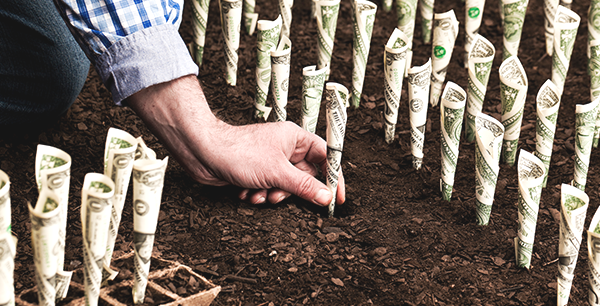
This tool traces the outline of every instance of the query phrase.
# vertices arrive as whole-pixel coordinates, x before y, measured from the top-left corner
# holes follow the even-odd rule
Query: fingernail
[[[263,196],[259,197],[254,203],[255,204],[263,204],[265,201],[265,197],[261,197]]]
[[[317,194],[313,201],[314,202],[319,205],[324,206],[326,206],[330,204],[332,197],[332,196],[331,192],[327,189],[321,189]]]
[[[274,204],[280,203],[282,201],[286,199],[286,197],[287,196],[283,195],[279,197]]]
[[[243,191],[239,196],[240,200],[245,201],[247,199],[248,193],[247,191]]]

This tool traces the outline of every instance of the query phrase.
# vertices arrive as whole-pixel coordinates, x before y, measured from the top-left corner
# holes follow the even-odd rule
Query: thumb
[[[285,191],[289,192],[309,201],[321,206],[325,206],[329,205],[333,197],[327,186],[309,174],[296,168],[292,164],[288,164],[284,169],[283,173],[273,185]]]

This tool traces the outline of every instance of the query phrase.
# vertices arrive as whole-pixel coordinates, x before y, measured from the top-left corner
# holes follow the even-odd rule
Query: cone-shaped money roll
[[[562,306],[567,305],[569,297],[580,247],[582,240],[582,234],[589,202],[589,198],[586,193],[572,186],[562,183],[561,190],[560,230],[558,252],[558,259],[557,296],[557,305]]]
[[[446,86],[442,95],[440,111],[441,117],[441,165],[441,177],[440,186],[443,199],[447,201],[451,200],[454,178],[458,159],[460,138],[462,128],[466,99],[466,93],[460,86],[452,82],[447,82]]]
[[[255,110],[253,115],[257,118],[262,118],[266,120],[270,114],[271,108],[266,106],[267,99],[271,80],[271,52],[276,50],[281,31],[281,16],[279,16],[275,21],[262,20],[258,21],[257,28],[257,55],[256,78]]]
[[[40,192],[38,199],[34,208],[28,203],[29,214],[32,225],[32,229],[31,240],[34,259],[39,306],[40,305],[48,306],[55,305],[56,293],[56,276],[58,269],[58,252],[55,251],[60,247],[59,237],[60,217],[61,203],[57,194],[45,186]]]
[[[504,17],[503,22],[503,61],[512,56],[517,56],[527,8],[529,0],[501,0],[501,8]]]
[[[475,150],[476,197],[476,210],[477,224],[482,225],[488,225],[491,213],[499,170],[499,166],[501,147],[504,131],[504,126],[497,120],[490,116],[480,112],[476,117],[476,128],[475,137],[476,141]]]
[[[312,133],[315,133],[316,129],[323,91],[326,74],[327,69],[328,71],[328,66],[326,66],[321,69],[317,70],[315,66],[308,66],[303,69],[302,101],[302,128]]]
[[[574,177],[572,185],[584,191],[586,183],[589,164],[595,130],[595,126],[598,114],[600,100],[600,96],[591,102],[584,105],[578,104],[576,105],[575,116],[576,125],[575,146],[575,164]]]
[[[588,277],[590,285],[589,292],[589,304],[595,306],[600,305],[600,208],[595,213],[590,223],[587,233],[588,261]]]
[[[294,2],[294,0],[278,0],[280,11],[280,13],[282,17],[282,27],[281,32],[282,36],[285,36],[290,37],[290,31],[292,20],[292,9]]]
[[[411,67],[412,55],[412,44],[414,34],[418,0],[396,0],[397,18],[397,28],[405,34],[407,39],[405,40],[407,44],[406,59],[406,69]]]
[[[588,49],[589,58],[588,63],[588,72],[590,76],[590,92],[592,100],[599,96],[600,96],[600,39],[589,42]],[[599,13],[599,24],[600,22],[600,11]]]
[[[426,45],[431,42],[431,36],[434,12],[433,8],[434,6],[435,0],[420,0],[419,10],[421,15],[422,35],[423,41]]]
[[[11,214],[10,189],[10,183],[8,175],[4,171],[0,170],[0,233],[5,232],[11,233]]]
[[[63,271],[67,220],[70,179],[71,156],[58,148],[44,145],[38,145],[36,155],[35,169],[36,173],[36,181],[38,185],[38,190],[47,188],[55,192],[59,199],[60,203],[58,235],[57,259],[58,263],[57,270],[58,271],[56,283],[61,288],[57,287],[57,299],[63,299],[66,295],[72,273]]]
[[[495,48],[488,40],[477,33],[472,43],[467,62],[468,72],[467,102],[466,109],[467,113],[466,136],[468,142],[472,142],[475,138],[475,117],[481,112],[487,89],[488,82],[495,54]]]
[[[320,1],[312,1],[315,5],[315,11],[317,24],[318,56],[317,69],[319,70],[327,66],[328,68],[326,74],[326,81],[329,77],[330,73],[329,67],[330,67],[331,58],[334,46],[335,32],[336,34],[338,16],[340,5],[340,0],[322,0]]]
[[[156,153],[146,145],[141,136],[136,139],[138,143],[137,148],[135,154],[135,160],[141,159],[145,159],[156,160]]]
[[[590,76],[590,89],[591,99],[593,100],[600,96],[600,39],[598,40],[594,40],[588,43],[588,72]],[[595,132],[593,147],[597,148],[599,143],[600,137],[600,112],[598,119],[597,117]],[[598,19],[600,24],[600,8],[598,14]]]
[[[150,265],[155,233],[158,221],[165,172],[168,161],[168,157],[163,160],[135,160],[133,168],[133,180],[134,240],[134,261],[135,265],[133,290],[132,291],[134,305],[144,303],[145,291],[148,280]]]
[[[325,94],[326,100],[326,109],[327,127],[326,131],[327,147],[327,155],[326,174],[327,186],[333,195],[329,208],[329,217],[333,216],[334,213],[338,182],[341,169],[341,162],[344,138],[347,120],[348,90],[341,84],[330,82],[326,84]]]
[[[537,114],[536,127],[536,150],[534,154],[545,164],[546,174],[544,178],[543,187],[546,187],[547,179],[553,148],[553,144],[555,135],[556,125],[560,103],[560,95],[555,85],[551,80],[547,80],[540,89],[536,98],[536,110]]]
[[[580,21],[580,17],[572,11],[562,6],[559,6],[556,13],[554,24],[554,35],[552,59],[552,80],[555,84],[562,95],[572,53]]]
[[[86,174],[82,188],[81,222],[82,226],[84,269],[84,279],[85,297],[86,305],[98,305],[99,296],[102,279],[104,257],[107,249],[106,243],[108,240],[112,209],[113,199],[115,192],[115,185],[109,176],[97,173]]]
[[[226,83],[232,86],[236,86],[237,78],[238,55],[238,51],[240,40],[240,31],[242,15],[242,0],[219,0],[222,34],[223,34],[226,68]]]
[[[465,36],[464,49],[465,51],[464,64],[468,69],[469,50],[471,50],[471,46],[476,38],[480,27],[484,10],[485,0],[466,0],[465,5]],[[492,46],[492,50],[494,46],[490,43],[488,44]],[[494,52],[495,55],[495,49]]]
[[[275,113],[275,122],[286,121],[287,117],[287,113],[286,108],[288,99],[289,81],[291,54],[291,49],[292,47],[291,42],[287,36],[282,36],[278,46],[276,50],[271,52],[271,85],[274,98],[274,102],[273,106]]]
[[[119,226],[132,171],[133,163],[138,144],[138,140],[128,133],[122,130],[114,128],[110,128],[106,139],[104,159],[104,174],[115,183],[114,196],[110,218],[110,223],[103,266],[102,282],[116,278],[117,272],[110,269],[110,265],[113,253],[115,242],[118,234]]]
[[[440,95],[442,92],[442,88],[446,75],[459,29],[459,23],[456,18],[454,11],[452,10],[447,12],[435,14],[433,25],[432,60],[432,75],[430,95],[430,104],[435,107],[439,103]]]
[[[588,46],[592,46],[591,42],[595,40],[600,40],[600,0],[591,0],[588,12]],[[588,58],[590,58],[589,49],[588,50]]]
[[[552,56],[553,50],[554,23],[555,15],[559,4],[559,0],[544,0],[544,18],[546,45],[546,51],[548,55]]]
[[[519,188],[518,207],[518,225],[517,236],[514,240],[516,264],[520,267],[529,269],[530,266],[536,227],[543,179],[545,175],[545,168],[542,161],[527,151],[521,150],[519,155],[518,168],[518,184]]]
[[[16,253],[17,239],[8,232],[0,231],[0,305],[15,306],[14,287],[14,261]]]
[[[193,18],[192,20],[193,32],[192,55],[196,63],[201,66],[202,62],[206,33],[206,28],[209,8],[209,4],[210,0],[192,0],[192,12]]]
[[[369,51],[372,33],[377,7],[374,3],[366,0],[354,0],[352,3],[353,41],[353,64],[352,81],[351,104],[356,108],[359,106],[361,97]]]
[[[405,67],[407,58],[408,46],[408,37],[396,27],[384,48],[384,91],[385,103],[384,118],[385,140],[388,144],[392,143],[394,139],[396,125],[398,117],[398,110],[400,103],[403,79],[406,69]]]
[[[258,14],[254,12],[255,10],[255,0],[243,0],[243,6],[242,10],[243,14],[243,19],[244,27],[246,31],[249,35],[253,35],[253,34],[255,30],[258,19]]]
[[[515,161],[520,134],[524,108],[528,86],[528,80],[524,69],[519,60],[516,56],[512,56],[504,61],[501,65],[499,70],[500,78],[500,91],[502,110],[502,120],[505,130],[502,153],[502,161],[512,166]]]
[[[413,168],[417,170],[421,168],[423,160],[423,149],[425,137],[426,123],[427,119],[428,103],[431,75],[431,59],[429,59],[426,64],[408,69],[408,84],[409,104],[411,131],[411,150],[413,158]]]

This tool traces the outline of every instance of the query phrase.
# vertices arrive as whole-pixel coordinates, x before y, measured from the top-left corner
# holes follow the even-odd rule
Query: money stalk
[[[524,108],[528,86],[528,80],[521,63],[516,56],[512,56],[504,61],[501,65],[499,70],[500,78],[500,91],[502,110],[502,122],[505,129],[501,160],[511,166],[515,163],[522,122]]]
[[[451,200],[453,186],[458,158],[460,138],[461,134],[466,100],[466,93],[458,84],[448,81],[442,95],[440,109],[441,119],[440,123],[441,131],[441,174],[440,187],[442,194],[442,198],[447,201]]]
[[[288,100],[289,80],[291,57],[291,49],[292,47],[291,42],[287,36],[282,36],[276,51],[271,51],[271,85],[274,98],[273,108],[275,112],[275,122],[286,121],[287,117],[287,113],[286,108]]]
[[[409,50],[408,37],[400,29],[395,28],[392,34],[384,47],[384,95],[385,99],[384,120],[385,140],[389,145],[394,141],[396,125],[398,118],[398,110],[400,103],[402,89],[402,85],[406,69],[408,48]]]
[[[272,108],[266,106],[271,80],[271,52],[276,50],[281,31],[281,15],[276,20],[272,21],[266,20],[260,20],[257,24],[257,53],[256,76],[256,83],[255,104],[254,117],[267,120]]]
[[[411,152],[413,157],[412,162],[414,169],[419,170],[422,165],[424,156],[423,151],[427,121],[428,104],[431,74],[431,58],[424,65],[410,68],[407,75],[408,83],[409,104],[411,133]]]
[[[482,36],[477,34],[473,40],[473,43],[467,59],[468,75],[467,100],[466,109],[467,114],[466,117],[467,122],[466,127],[466,138],[469,143],[475,140],[475,118],[482,110],[490,74],[495,54],[495,49],[491,42]]]
[[[438,105],[446,75],[459,29],[459,23],[456,18],[454,11],[452,10],[443,13],[435,14],[433,26],[432,57],[432,76],[430,94],[430,104],[434,107]]]
[[[364,81],[366,67],[370,48],[370,44],[377,6],[372,2],[365,0],[354,0],[352,4],[353,45],[353,58],[352,87],[350,99],[352,104],[355,108],[359,108]]]
[[[226,69],[226,83],[232,86],[236,86],[237,80],[238,51],[240,40],[240,31],[242,15],[242,0],[219,0],[222,34],[223,34]]]
[[[326,128],[327,151],[326,176],[327,186],[333,196],[329,208],[329,216],[332,217],[334,213],[339,176],[341,172],[341,161],[347,118],[348,97],[349,93],[345,86],[337,83],[329,82],[325,86],[327,129]]]
[[[302,128],[312,133],[315,133],[318,120],[326,74],[328,70],[327,66],[321,69],[317,69],[315,65],[309,66],[303,68],[302,99]]]

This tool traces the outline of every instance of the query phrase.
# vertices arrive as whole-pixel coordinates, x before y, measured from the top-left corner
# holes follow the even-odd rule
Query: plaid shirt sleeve
[[[73,34],[96,68],[105,85],[112,91],[114,101],[118,104],[124,99],[138,91],[152,85],[172,80],[185,75],[198,74],[198,68],[194,63],[178,31],[182,18],[183,0],[55,0],[59,10]]]

